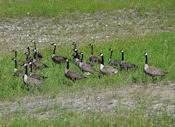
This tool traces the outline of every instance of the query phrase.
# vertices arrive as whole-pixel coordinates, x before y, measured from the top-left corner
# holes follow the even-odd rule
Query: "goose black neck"
[[[17,51],[15,51],[15,59],[17,56]]]
[[[53,54],[55,54],[56,48],[56,46],[54,46]]]
[[[112,52],[111,50],[110,58],[111,60],[112,56],[113,50]]]
[[[30,64],[30,71],[32,74],[32,64]]]
[[[83,62],[83,54],[81,54],[81,62]]]
[[[36,44],[34,40],[34,45],[36,51]]]
[[[31,48],[27,47],[28,51],[28,55],[30,55],[30,49]]]
[[[15,68],[17,68],[17,62],[15,58],[14,62],[15,60]]]
[[[67,61],[67,69],[69,69],[69,61]]]
[[[28,75],[28,69],[26,65],[25,68],[25,74]]]
[[[104,65],[104,56],[101,56],[101,60],[102,58],[101,63],[102,64]]]
[[[29,59],[29,55],[27,53],[26,55],[26,61],[30,60]]]
[[[122,61],[124,61],[124,52],[122,52]]]
[[[147,64],[147,55],[145,55],[146,60],[145,58],[145,64]]]
[[[91,55],[93,55],[93,44],[91,47]]]
[[[34,51],[34,59],[36,59],[36,51]]]
[[[75,58],[78,58],[78,52],[77,51],[73,51],[75,52]]]
[[[74,45],[74,49],[78,48],[77,47],[75,43]]]

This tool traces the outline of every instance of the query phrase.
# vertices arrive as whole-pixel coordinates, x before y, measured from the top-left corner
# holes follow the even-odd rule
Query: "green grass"
[[[86,87],[96,87],[103,88],[111,86],[114,87],[120,87],[126,85],[135,83],[140,84],[151,84],[152,80],[150,76],[145,75],[143,71],[143,67],[145,60],[143,54],[146,50],[148,53],[148,61],[149,65],[162,69],[169,72],[166,76],[162,78],[158,78],[157,83],[165,84],[170,81],[174,81],[175,75],[175,56],[174,58],[175,50],[175,43],[174,32],[170,33],[164,33],[152,35],[147,35],[143,37],[139,37],[119,38],[119,40],[115,40],[110,42],[101,42],[97,44],[94,44],[94,54],[99,56],[99,53],[104,53],[105,65],[107,65],[107,60],[109,57],[109,53],[108,49],[112,47],[114,51],[113,59],[121,59],[121,55],[119,51],[122,48],[125,52],[125,60],[138,65],[138,69],[131,71],[123,71],[111,76],[103,76],[100,79],[96,77],[92,76],[88,76],[88,78],[83,80],[78,81],[72,86],[72,82],[64,77],[64,72],[66,65],[64,64],[60,66],[56,65],[52,62],[51,57],[53,47],[49,46],[45,49],[39,51],[44,55],[42,62],[46,63],[49,67],[48,69],[45,69],[35,72],[49,77],[50,78],[46,79],[44,85],[38,88],[36,87],[32,87],[29,92],[24,86],[23,82],[22,77],[16,77],[12,76],[13,74],[14,62],[10,59],[15,56],[13,53],[7,54],[2,54],[0,57],[0,99],[11,99],[22,96],[34,94],[35,95],[45,95],[50,94],[54,96],[57,93],[61,90],[68,90],[75,91],[88,88]],[[57,47],[56,54],[65,56],[71,58],[73,46],[69,45],[61,45]],[[84,52],[84,59],[87,61],[90,53],[90,49],[87,45],[78,45],[79,51]],[[83,74],[72,62],[70,65],[70,69],[79,72]],[[19,52],[18,59],[25,59],[24,53]],[[99,65],[95,65],[94,67],[99,71]],[[24,69],[24,67],[19,67],[20,70]]]
[[[66,111],[59,111],[58,114],[63,114],[59,117],[54,118],[56,119],[46,120],[39,120],[36,118],[27,118],[29,119],[13,116],[12,114],[11,118],[13,119],[6,118],[0,119],[0,125],[5,126],[19,127],[28,126],[26,127],[35,126],[46,127],[50,126],[67,127],[67,126],[72,127],[112,127],[116,126],[123,127],[159,127],[157,126],[164,127],[173,127],[175,124],[175,119],[170,116],[169,116],[165,113],[154,114],[148,117],[143,116],[140,112],[131,111],[128,113],[124,113],[125,111],[120,110],[116,110],[116,113],[113,115],[109,114],[105,116],[104,115],[100,113],[86,112],[82,112],[78,113],[74,111],[64,112]]]
[[[74,15],[76,14],[71,12],[73,12],[79,13],[77,14],[96,12],[101,10],[106,11],[110,10],[123,9],[134,8],[138,7],[140,11],[148,10],[150,9],[169,10],[174,9],[175,4],[174,0],[124,0],[107,0],[109,1],[103,0],[7,0],[0,0],[0,15],[5,16],[61,16],[59,15],[68,17],[71,13]]]

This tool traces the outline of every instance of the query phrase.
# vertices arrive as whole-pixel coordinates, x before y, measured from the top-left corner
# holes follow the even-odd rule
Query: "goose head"
[[[30,41],[33,43],[36,41],[32,40]]]
[[[146,52],[142,55],[147,56],[147,52]]]
[[[109,51],[113,51],[113,49],[111,48],[109,48]]]
[[[26,55],[28,55],[28,52],[23,53]]]
[[[104,53],[100,53],[99,57],[100,55],[102,58],[103,54]]]
[[[75,47],[76,43],[77,42],[72,42],[72,46],[73,44]]]
[[[57,46],[55,45],[57,44],[53,43],[50,45]]]
[[[16,61],[16,58],[12,58],[11,60]]]
[[[120,51],[122,54],[124,52],[122,48]]]

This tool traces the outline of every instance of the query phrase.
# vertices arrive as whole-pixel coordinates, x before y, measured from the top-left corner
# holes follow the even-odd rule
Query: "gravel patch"
[[[104,12],[100,12],[93,14],[85,14],[77,18],[73,17],[66,19],[59,17],[48,18],[44,17],[37,17],[39,18],[31,17],[10,18],[2,17],[0,20],[0,51],[8,51],[16,48],[20,50],[24,50],[27,45],[33,45],[30,43],[31,39],[35,39],[35,40],[40,47],[46,47],[50,43],[54,42],[58,44],[69,44],[74,41],[76,41],[79,43],[87,43],[92,40],[96,42],[105,41],[109,41],[118,39],[119,37],[134,36],[140,36],[144,35],[148,33],[156,33],[174,31],[175,29],[175,24],[171,23],[171,22],[175,17],[173,13],[164,12],[160,13],[154,12],[145,12],[142,16],[137,10],[133,9],[125,10],[121,10]]]
[[[144,105],[145,114],[147,116],[152,114],[156,112],[162,112],[160,111],[167,112],[170,116],[175,116],[175,91],[174,93],[175,84],[160,86],[147,86],[146,88],[142,85],[131,85],[121,88],[110,88],[102,89],[96,90],[98,89],[92,89],[88,88],[90,92],[83,91],[79,91],[75,96],[73,93],[68,93],[63,91],[63,93],[58,93],[55,98],[52,98],[40,96],[35,96],[31,97],[29,96],[17,99],[15,102],[1,102],[0,107],[0,118],[13,113],[17,113],[21,114],[25,117],[36,117],[42,119],[46,119],[54,116],[55,112],[59,112],[63,109],[66,111],[75,111],[79,112],[86,111],[94,112],[103,114],[110,113],[115,114],[117,109],[137,110],[137,108],[143,108]],[[137,102],[141,97],[144,103]],[[170,94],[165,94],[168,90]],[[148,98],[143,98],[143,95],[147,97]],[[145,109],[146,105],[146,111]]]

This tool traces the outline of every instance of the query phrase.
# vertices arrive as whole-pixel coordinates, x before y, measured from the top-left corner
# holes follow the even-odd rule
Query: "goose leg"
[[[157,77],[153,76],[152,79],[155,84],[155,80],[157,80]]]

